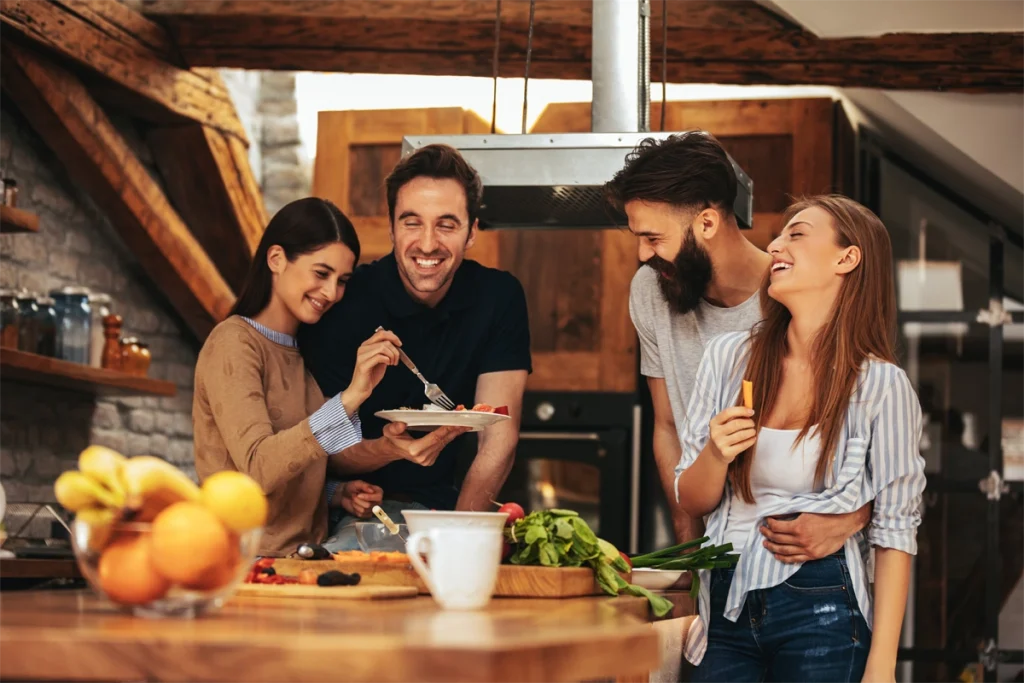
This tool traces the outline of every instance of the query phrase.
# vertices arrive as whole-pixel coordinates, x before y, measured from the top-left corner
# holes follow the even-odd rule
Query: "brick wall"
[[[11,382],[0,382],[0,477],[9,502],[53,502],[52,483],[61,471],[75,467],[78,452],[90,443],[105,444],[128,455],[151,454],[167,458],[194,476],[192,445],[191,407],[193,375],[198,343],[128,251],[104,215],[68,177],[61,164],[5,96],[0,104],[0,172],[20,183],[19,206],[40,214],[39,234],[0,235],[0,286],[43,292],[69,284],[84,285],[114,297],[114,310],[125,318],[125,331],[150,343],[153,359],[149,376],[174,382],[179,390],[174,398],[141,397],[97,398],[73,392]],[[114,121],[156,178],[151,158],[134,123],[124,119]]]

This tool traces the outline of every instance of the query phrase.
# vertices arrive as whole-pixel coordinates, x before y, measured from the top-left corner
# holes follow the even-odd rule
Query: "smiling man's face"
[[[454,275],[464,259],[466,250],[474,243],[477,228],[476,224],[470,225],[465,191],[458,181],[449,178],[439,179],[421,176],[413,179],[400,188],[397,193],[391,234],[400,277],[406,289],[414,299],[428,306],[435,306],[447,293]]]
[[[626,203],[624,207],[631,232],[638,237],[638,257],[641,262],[658,272],[660,289],[670,306],[678,313],[686,313],[695,309],[704,297],[713,277],[713,268],[710,256],[702,244],[698,243],[694,230],[696,216],[699,212],[690,212],[662,203],[634,200]]]

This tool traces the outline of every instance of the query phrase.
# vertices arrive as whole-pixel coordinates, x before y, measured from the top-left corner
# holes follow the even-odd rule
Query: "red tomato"
[[[493,413],[508,416],[509,414],[509,410],[507,406],[501,406],[494,409]]]

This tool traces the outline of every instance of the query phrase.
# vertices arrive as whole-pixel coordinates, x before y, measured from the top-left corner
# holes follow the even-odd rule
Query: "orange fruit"
[[[204,573],[198,581],[184,585],[189,589],[201,591],[209,591],[218,589],[230,583],[240,571],[241,554],[239,548],[239,539],[231,534],[229,538],[231,544],[226,555],[218,565]]]
[[[152,545],[150,537],[143,535],[119,537],[107,546],[100,558],[98,567],[100,588],[112,600],[119,603],[131,605],[144,604],[163,597],[170,587],[170,583],[157,571],[152,562]]]
[[[152,541],[153,562],[158,572],[174,583],[188,585],[201,582],[207,574],[223,564],[229,564],[233,545],[231,535],[217,517],[199,503],[179,502],[168,507],[159,514],[153,522],[151,535]]]

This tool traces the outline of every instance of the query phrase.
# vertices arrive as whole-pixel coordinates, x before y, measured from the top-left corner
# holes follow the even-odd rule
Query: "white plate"
[[[466,410],[460,411],[399,409],[375,412],[376,416],[392,422],[404,422],[410,431],[431,431],[442,426],[449,426],[468,427],[470,431],[477,432],[493,424],[510,419],[507,415]]]
[[[675,570],[664,570],[645,568],[637,568],[632,570],[631,577],[631,583],[649,590],[681,590],[688,589],[692,583],[689,571]]]

